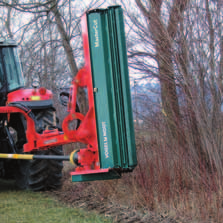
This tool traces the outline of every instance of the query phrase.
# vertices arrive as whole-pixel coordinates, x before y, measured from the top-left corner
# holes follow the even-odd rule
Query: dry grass
[[[210,170],[199,157],[195,156],[192,147],[187,152],[178,146],[175,146],[165,134],[165,133],[160,130],[156,137],[148,143],[146,143],[142,136],[137,140],[139,143],[137,147],[139,164],[135,172],[135,178],[133,184],[135,184],[135,193],[142,194],[144,195],[134,202],[142,207],[146,207],[150,210],[154,210],[160,212],[166,212],[176,217],[182,221],[193,222],[223,222],[223,208],[222,177],[217,170]]]
[[[187,143],[187,150],[181,147],[177,141],[168,135],[168,131],[164,128],[163,121],[155,119],[147,120],[147,125],[136,129],[136,138],[138,165],[132,173],[123,174],[123,179],[103,182],[94,182],[87,185],[86,193],[90,190],[101,202],[109,204],[120,204],[131,208],[144,214],[155,213],[160,216],[169,216],[179,222],[223,222],[223,202],[222,177],[221,154],[220,146],[221,138],[219,135],[223,130],[219,127],[217,128],[218,134],[216,138],[216,132],[212,131],[206,126],[201,117],[199,121],[200,132],[204,150],[207,153],[212,165],[211,167],[206,165],[205,161],[199,156],[192,142],[192,134],[189,127],[184,126],[184,130]]]
[[[223,202],[222,178],[216,170],[211,171],[194,153],[191,148],[186,152],[167,136],[165,131],[157,131],[157,134],[152,135],[156,137],[149,137],[145,136],[145,128],[142,132],[137,132],[136,137],[138,165],[136,169],[131,173],[123,175],[122,179],[113,181],[99,182],[95,184],[95,189],[93,193],[98,195],[103,201],[121,204],[130,207],[134,210],[138,210],[145,214],[152,212],[162,216],[169,216],[179,222],[223,222]]]

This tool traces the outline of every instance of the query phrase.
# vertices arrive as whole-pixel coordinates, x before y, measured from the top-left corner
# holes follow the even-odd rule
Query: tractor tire
[[[26,189],[34,191],[40,191],[56,189],[60,188],[62,184],[62,177],[63,161],[57,160],[29,160],[31,161],[23,160],[19,160],[18,164],[16,176],[16,184],[18,188],[22,189]],[[43,110],[35,114],[37,125],[38,123],[38,129],[42,129],[42,131],[45,129],[52,129],[56,127],[56,118],[54,108],[49,110]],[[63,151],[62,146],[59,146],[46,150],[32,152],[32,154],[45,155],[63,155]]]
[[[28,182],[28,188],[33,191],[38,191],[56,189],[60,188],[62,184],[61,182],[62,176],[63,163],[62,161],[54,160],[32,160],[30,163],[28,175],[29,175]],[[42,151],[37,152],[36,154],[43,155],[63,155],[62,148],[62,146],[58,146],[51,149],[50,150]]]

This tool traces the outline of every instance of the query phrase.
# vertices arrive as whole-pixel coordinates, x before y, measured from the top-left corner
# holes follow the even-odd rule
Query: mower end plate
[[[94,170],[84,171],[86,172],[79,174],[81,173],[75,172],[71,172],[71,176],[72,182],[80,182],[87,181],[104,180],[117,179],[121,178],[121,175],[114,170],[105,169],[102,169],[98,170]]]

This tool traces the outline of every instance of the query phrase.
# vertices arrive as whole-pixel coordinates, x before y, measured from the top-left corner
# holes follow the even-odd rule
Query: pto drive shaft
[[[77,163],[77,155],[76,151],[74,151],[68,156],[50,155],[42,155],[24,154],[8,154],[0,153],[0,159],[15,159],[32,160],[42,160],[40,159],[49,160],[60,160],[69,161],[73,164]]]

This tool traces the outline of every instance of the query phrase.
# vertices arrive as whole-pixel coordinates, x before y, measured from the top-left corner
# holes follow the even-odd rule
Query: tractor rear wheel
[[[25,160],[18,161],[18,166],[16,176],[16,182],[17,186],[21,189],[29,189],[33,191],[41,191],[45,190],[58,189],[62,185],[61,181],[62,177],[63,161],[57,160],[33,160],[29,161]],[[52,129],[56,127],[56,118],[54,109],[48,109],[50,110],[36,112],[35,115],[38,126],[38,128],[43,130],[48,129]],[[47,150],[37,151],[33,152],[33,154],[44,155],[63,155],[63,151],[62,146],[58,146]]]
[[[28,175],[29,175],[28,182],[28,188],[34,191],[46,190],[57,189],[61,186],[62,170],[63,166],[63,162],[62,161],[54,160],[32,160],[30,163]],[[36,154],[47,155],[62,155],[62,148],[63,147],[59,146],[53,148],[49,150],[36,152]]]

